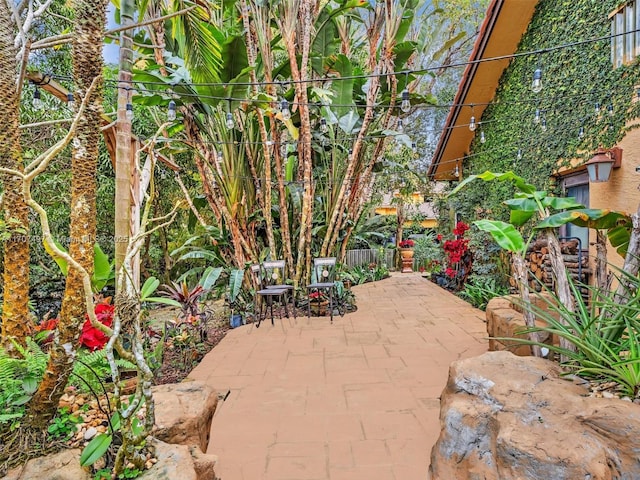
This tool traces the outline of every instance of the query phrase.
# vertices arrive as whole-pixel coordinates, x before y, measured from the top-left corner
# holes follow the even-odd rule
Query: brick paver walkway
[[[484,313],[416,274],[398,274],[387,280],[355,287],[358,311],[335,319],[333,325],[324,317],[276,320],[275,327],[265,321],[258,330],[252,324],[231,331],[191,374],[191,378],[206,381],[219,391],[231,390],[227,400],[220,404],[214,417],[208,451],[219,456],[216,474],[223,480],[421,480],[426,479],[431,447],[439,435],[439,396],[446,382],[450,362],[459,358],[478,355],[486,351]]]

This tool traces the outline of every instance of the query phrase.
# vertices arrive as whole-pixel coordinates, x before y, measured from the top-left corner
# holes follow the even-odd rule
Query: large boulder
[[[520,356],[531,356],[531,347],[520,342],[508,340],[512,338],[529,338],[521,331],[527,328],[524,321],[523,309],[519,306],[519,297],[514,294],[501,297],[495,297],[489,301],[486,309],[487,331],[489,338],[489,351],[499,351],[506,350]],[[531,296],[531,302],[535,308],[541,311],[549,312],[548,303],[544,301],[543,295],[537,294]],[[550,343],[555,340],[547,332],[537,332],[541,342]],[[538,317],[535,325],[546,326],[547,322]]]
[[[623,400],[589,397],[586,386],[559,377],[561,372],[557,364],[536,357],[518,357],[508,352],[489,352],[478,357],[457,361],[450,366],[447,385],[441,397],[441,434],[431,453],[430,471],[432,480],[513,480],[536,479],[573,480],[631,480],[640,478],[640,445],[636,442],[640,434],[640,406]]]
[[[87,471],[83,470],[79,463],[80,450],[74,449],[72,450],[64,450],[54,454],[29,460],[25,465],[13,469],[1,480],[90,480],[91,476]]]
[[[216,480],[214,469],[217,457],[213,455],[203,454],[197,446],[191,447],[184,445],[171,445],[156,439],[151,442],[155,450],[157,462],[151,469],[145,471],[137,478],[141,480]]]
[[[171,384],[156,386],[152,388],[155,405],[155,411],[156,423],[153,434],[157,438],[167,443],[191,446],[196,445],[203,451],[207,450],[212,419],[218,402],[217,394],[214,389],[200,381],[190,381],[176,384]]]

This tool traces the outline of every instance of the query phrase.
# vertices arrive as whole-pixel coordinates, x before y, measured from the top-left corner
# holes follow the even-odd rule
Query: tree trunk
[[[535,328],[535,316],[531,309],[530,292],[528,282],[528,273],[526,269],[524,257],[517,253],[513,253],[512,256],[513,256],[512,260],[514,269],[514,276],[520,295],[523,306],[523,313],[525,325],[529,328]],[[532,354],[537,357],[542,357],[541,348],[537,345],[531,345]],[[529,336],[529,340],[533,342],[538,342],[539,338],[537,332],[532,332],[528,334]]]
[[[120,34],[119,80],[118,85],[116,134],[115,199],[115,271],[119,272],[127,250],[131,229],[131,186],[132,176],[131,153],[131,121],[126,118],[126,104],[130,102],[130,98],[132,94],[131,87],[132,48],[133,44],[131,30],[123,30]],[[133,0],[122,0],[121,5],[121,21],[123,26],[133,25],[134,4]],[[116,282],[116,293],[123,287]]]
[[[102,82],[93,92],[76,130],[72,159],[71,209],[69,255],[91,275],[93,271],[93,255],[96,233],[96,174],[99,144],[101,133],[102,93]],[[44,377],[36,393],[27,406],[27,420],[34,428],[44,428],[55,414],[58,404],[72,370],[79,336],[85,317],[86,307],[82,274],[70,266],[66,282],[57,334],[54,339]],[[102,56],[103,32],[106,19],[106,4],[100,1],[74,0],[75,18],[73,46],[73,67],[77,88],[75,98],[79,101],[83,98],[94,79],[102,74],[103,61]]]
[[[3,295],[1,343],[10,353],[13,349],[13,344],[8,340],[13,339],[24,346],[30,331],[31,322],[28,308],[29,292],[29,242],[28,207],[22,194],[22,179],[4,174],[0,177],[5,195],[2,203],[4,220],[12,235],[4,244],[4,256]],[[20,141],[19,120],[19,99],[16,88],[16,55],[17,51],[14,47],[14,34],[11,14],[6,3],[1,2],[0,9],[0,83],[4,96],[0,104],[0,166],[23,171]]]
[[[575,300],[572,294],[563,258],[558,240],[553,229],[545,229],[545,233],[549,250],[548,255],[555,280],[555,288],[558,299],[568,312],[574,312],[575,308]],[[565,338],[560,337],[560,346],[570,351],[576,351],[576,346]],[[567,361],[568,357],[561,355],[561,362]],[[560,316],[560,322],[566,326],[567,322]]]
[[[605,233],[598,229],[596,232],[596,259],[595,266],[596,272],[596,286],[599,292],[603,292],[608,291],[610,286],[607,264],[607,238]]]

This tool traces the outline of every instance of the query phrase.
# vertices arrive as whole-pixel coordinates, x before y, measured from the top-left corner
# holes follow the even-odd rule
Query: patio
[[[327,317],[320,317],[276,320],[275,326],[266,323],[257,330],[252,324],[231,331],[191,374],[190,378],[206,381],[220,392],[230,391],[226,401],[220,403],[214,416],[208,452],[220,456],[216,474],[224,480],[422,480],[426,477],[431,448],[439,434],[439,396],[446,382],[449,364],[456,359],[474,356],[487,351],[484,313],[416,274],[397,274],[383,281],[355,287],[358,311],[335,319],[332,326]]]

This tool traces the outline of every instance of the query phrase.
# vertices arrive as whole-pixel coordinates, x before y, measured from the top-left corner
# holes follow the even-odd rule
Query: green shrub
[[[459,292],[459,296],[467,301],[473,306],[482,310],[485,310],[488,303],[492,298],[502,296],[509,293],[508,288],[496,282],[495,278],[489,277],[476,277],[470,279],[464,286],[463,290]]]

